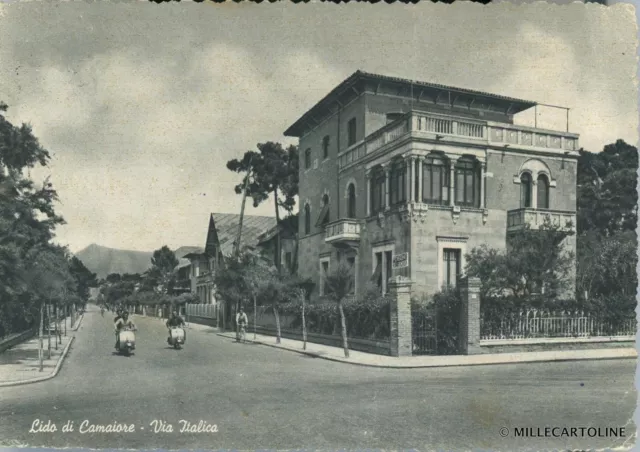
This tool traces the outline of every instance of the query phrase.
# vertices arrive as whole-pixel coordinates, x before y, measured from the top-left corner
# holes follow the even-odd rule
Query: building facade
[[[510,232],[529,224],[536,229],[547,217],[563,227],[575,228],[578,134],[516,125],[512,115],[536,107],[536,103],[492,94],[365,73],[358,71],[343,82],[287,129],[285,135],[299,138],[300,160],[300,203],[298,273],[317,282],[317,295],[324,295],[322,275],[343,258],[354,268],[356,294],[367,284],[374,284],[386,293],[389,278],[399,276],[412,279],[415,293],[428,296],[448,285],[453,286],[464,271],[466,253],[483,244],[493,248],[505,249]],[[575,237],[569,237],[564,245],[575,252]]]
[[[227,306],[215,297],[214,273],[222,263],[223,257],[232,255],[237,238],[240,216],[236,214],[212,213],[210,216],[204,252],[187,254],[185,258],[189,259],[191,263],[190,268],[191,292],[197,294],[202,304],[211,304],[215,306],[212,313],[219,327],[228,328],[231,318],[231,307]],[[254,248],[258,245],[259,237],[275,227],[276,223],[275,217],[244,215],[241,239],[242,247]]]

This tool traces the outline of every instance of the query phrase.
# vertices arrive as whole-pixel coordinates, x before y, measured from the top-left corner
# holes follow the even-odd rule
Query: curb
[[[442,363],[436,364],[406,365],[406,366],[390,364],[373,364],[356,362],[345,359],[323,355],[303,350],[295,349],[275,344],[270,344],[248,338],[246,342],[249,342],[274,348],[289,351],[330,361],[364,367],[377,368],[402,369],[436,368],[447,367],[487,366],[494,365],[523,364],[535,363],[552,362],[587,361],[615,360],[628,359],[637,359],[637,356],[591,357],[593,358],[574,357],[542,358],[523,361],[505,360],[496,362],[478,363]],[[216,333],[216,335],[229,339],[235,339],[222,333]]]
[[[55,368],[51,374],[47,376],[39,377],[26,380],[6,382],[0,383],[0,387],[6,387],[23,385],[45,381],[56,377],[59,372],[63,362],[76,336],[70,336],[70,339],[63,352],[59,358]]]
[[[75,328],[71,328],[72,331],[77,331],[79,328],[84,318],[84,314],[85,316],[84,312],[80,317],[78,321],[77,322],[77,326]]]

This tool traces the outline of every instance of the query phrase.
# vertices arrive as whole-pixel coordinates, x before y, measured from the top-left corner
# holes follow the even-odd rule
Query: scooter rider
[[[115,323],[114,325],[116,338],[116,343],[115,348],[119,350],[119,334],[120,330],[126,327],[133,329],[135,329],[135,325],[133,323],[129,318],[128,312],[124,311]]]
[[[185,323],[183,319],[179,316],[178,315],[176,311],[172,311],[171,317],[167,320],[166,325],[169,330],[169,336],[167,340],[167,341],[170,345],[171,342],[171,328],[174,327],[184,327]],[[184,331],[184,339],[186,342],[186,331]]]

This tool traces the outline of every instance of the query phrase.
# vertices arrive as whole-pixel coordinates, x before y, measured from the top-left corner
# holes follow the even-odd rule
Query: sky
[[[580,145],[595,153],[619,137],[635,145],[638,141],[638,114],[635,11],[628,5],[602,6],[594,4],[557,5],[540,3],[483,5],[471,3],[402,5],[334,4],[221,4],[121,2],[19,2],[0,5],[0,100],[10,105],[6,117],[15,124],[30,123],[36,136],[53,157],[48,168],[30,171],[37,181],[49,176],[61,198],[57,209],[68,223],[58,229],[56,240],[76,252],[92,243],[115,248],[148,251],[161,247],[204,246],[210,212],[239,213],[241,198],[232,190],[242,177],[226,169],[226,162],[265,141],[296,143],[282,132],[342,80],[359,70],[485,91],[570,108],[569,131],[581,134]],[[538,126],[565,130],[565,114],[543,109]],[[275,215],[272,202],[253,209],[248,202],[248,214]],[[516,119],[523,124],[532,124],[532,114],[526,113]]]

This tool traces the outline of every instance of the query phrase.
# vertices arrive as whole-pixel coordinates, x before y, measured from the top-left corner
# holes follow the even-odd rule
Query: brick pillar
[[[411,291],[412,281],[406,277],[398,276],[394,278],[390,278],[388,285],[392,298],[390,309],[390,352],[391,356],[412,356],[412,329],[411,306]]]
[[[480,279],[476,277],[465,277],[460,280],[459,284],[461,303],[461,308],[459,344],[460,353],[466,355],[477,354],[481,353],[480,346]]]

